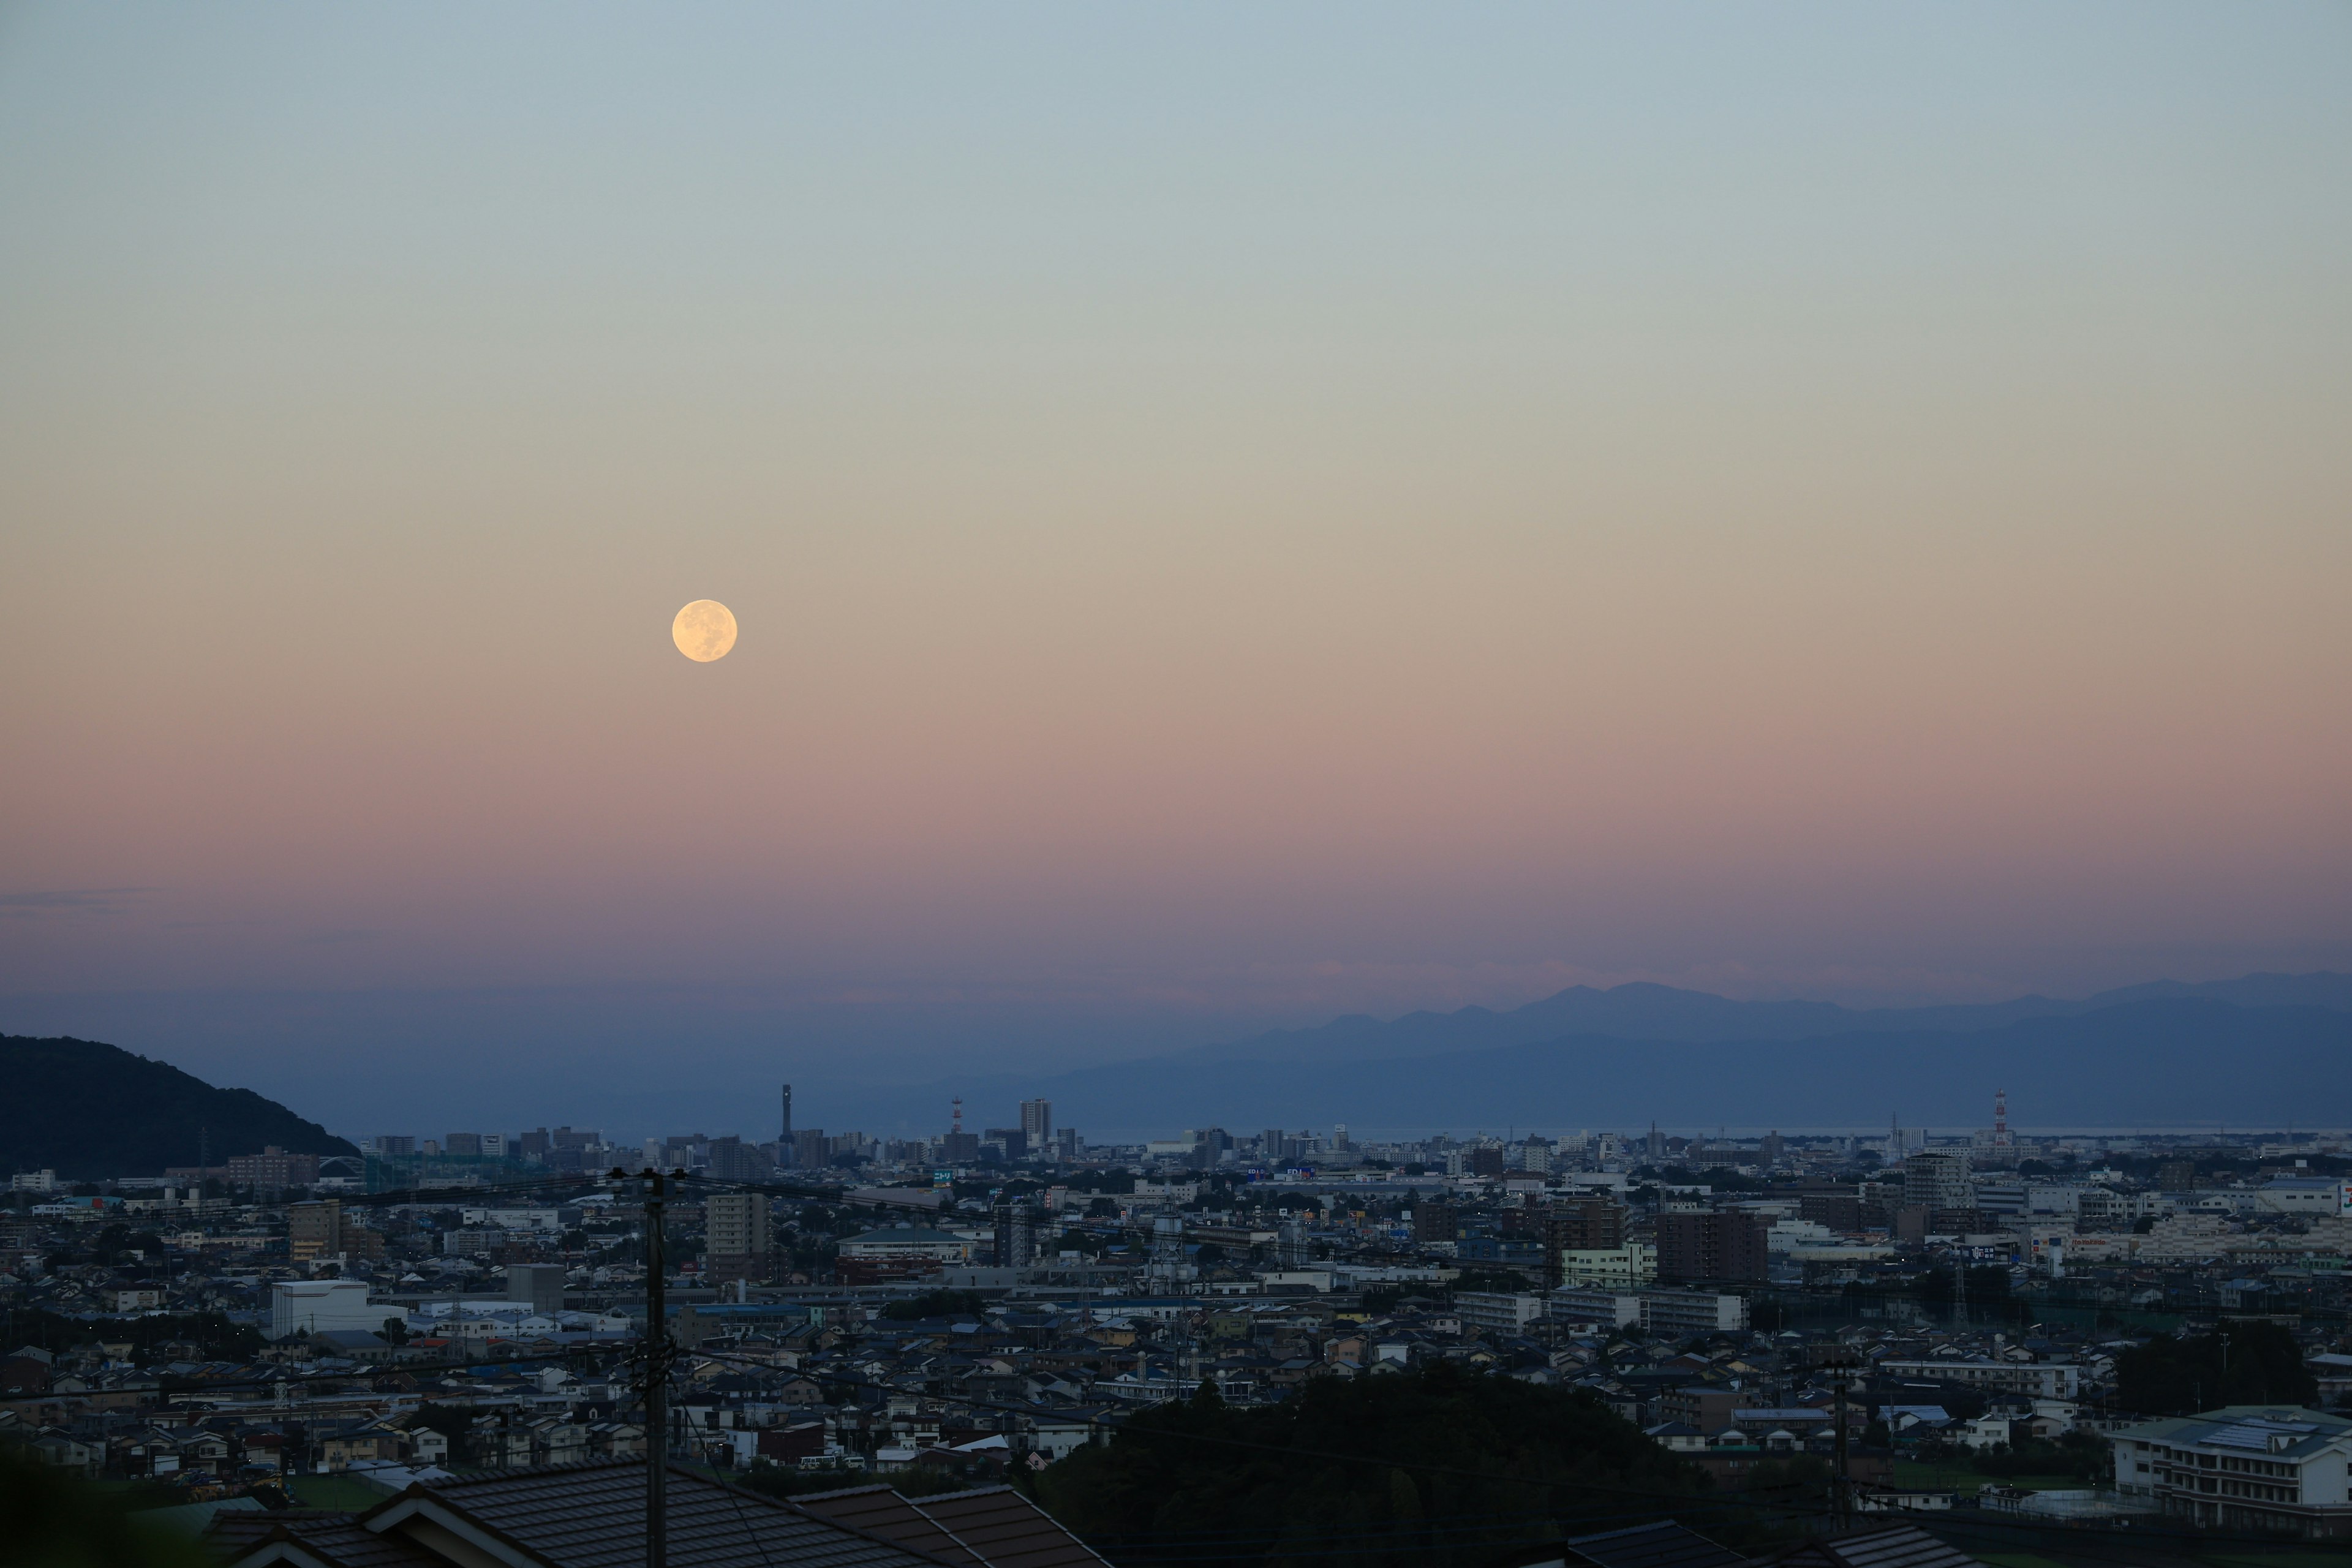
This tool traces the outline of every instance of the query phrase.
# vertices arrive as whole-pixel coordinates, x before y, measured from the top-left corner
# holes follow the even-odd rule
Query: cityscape
[[[643,1459],[649,1440],[643,1387],[625,1370],[658,1299],[678,1361],[664,1416],[673,1460],[786,1496],[918,1479],[929,1489],[1003,1486],[1054,1505],[1062,1466],[1155,1408],[1259,1410],[1370,1378],[1476,1374],[1577,1395],[1637,1430],[1702,1487],[1676,1517],[1703,1517],[1711,1495],[1783,1500],[1819,1476],[1847,1516],[1965,1519],[1997,1547],[2004,1529],[2144,1530],[2187,1524],[2332,1540],[2347,1506],[2330,1462],[2351,1445],[2352,1135],[2321,1131],[2057,1135],[2013,1131],[1999,1088],[1979,1130],[1728,1135],[1646,1129],[1378,1142],[1328,1129],[1192,1129],[1140,1143],[1093,1143],[1039,1099],[965,1118],[959,1100],[935,1139],[887,1140],[801,1125],[782,1084],[770,1135],[701,1132],[622,1142],[586,1128],[371,1135],[348,1154],[267,1148],[110,1181],[19,1172],[4,1225],[14,1348],[0,1370],[10,1423],[51,1465],[213,1497],[305,1476],[389,1497],[442,1476]],[[2217,1492],[2196,1467],[2236,1452],[2250,1424],[2278,1467]],[[646,1226],[662,1215],[662,1295],[648,1296]]]
[[[0,1568],[2331,1568],[2352,1561],[2352,6],[2143,4],[1234,4],[99,5],[8,0],[0,46]]]

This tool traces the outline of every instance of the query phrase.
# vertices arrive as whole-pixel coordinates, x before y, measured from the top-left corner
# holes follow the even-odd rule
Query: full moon
[[[722,658],[734,647],[738,633],[737,621],[727,606],[713,600],[701,599],[688,604],[677,613],[672,628],[673,640],[681,653],[696,662],[711,662]]]

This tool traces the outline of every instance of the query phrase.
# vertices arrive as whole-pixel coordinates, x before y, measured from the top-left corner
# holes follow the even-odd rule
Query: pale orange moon
[[[672,628],[673,641],[683,655],[698,662],[711,662],[724,657],[735,645],[738,634],[737,621],[727,606],[713,600],[701,599],[688,604],[677,613]]]

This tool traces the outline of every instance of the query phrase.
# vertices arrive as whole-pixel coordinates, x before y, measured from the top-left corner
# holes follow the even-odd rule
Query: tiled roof
[[[1675,1521],[1668,1521],[1572,1539],[1565,1542],[1567,1560],[1601,1568],[1744,1568],[1748,1559]]]
[[[1985,1568],[1979,1559],[1972,1558],[1914,1526],[1902,1525],[1862,1530],[1840,1536],[1815,1538],[1764,1560],[1781,1568]]]
[[[918,1507],[887,1485],[877,1484],[816,1494],[803,1494],[793,1500],[797,1506],[833,1521],[857,1528],[959,1564],[978,1565],[982,1560]]]
[[[370,1512],[372,1524],[394,1516],[408,1504],[440,1504],[551,1568],[637,1568],[645,1560],[645,1469],[641,1462],[622,1462],[513,1470],[416,1489]],[[750,1563],[790,1563],[791,1568],[937,1568],[937,1559],[783,1502],[727,1486],[672,1466],[667,1485],[668,1562],[672,1568],[740,1568]]]
[[[204,1540],[227,1563],[268,1563],[285,1554],[271,1548],[290,1546],[331,1568],[446,1568],[444,1560],[397,1537],[378,1534],[359,1524],[352,1514],[338,1512],[289,1510],[278,1512],[226,1512],[216,1514]]]
[[[992,1568],[1107,1568],[1104,1560],[1026,1498],[1004,1486],[932,1495],[914,1500],[924,1514],[946,1529]]]

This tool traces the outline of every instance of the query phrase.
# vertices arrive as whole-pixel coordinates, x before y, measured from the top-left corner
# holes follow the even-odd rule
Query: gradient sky
[[[1575,982],[1654,978],[1749,995],[1956,999],[2352,963],[2352,11],[2138,5],[1937,7],[11,6],[0,29],[0,1027],[91,1034],[300,1100],[351,1131],[384,1090],[382,1048],[508,1047],[499,1114],[567,1114],[539,1072],[590,1037],[687,1068],[887,1077],[974,1047],[1010,1065],[1080,1060],[1337,1012],[1518,1002]],[[741,643],[707,668],[670,647],[670,616],[703,595],[733,607]]]

